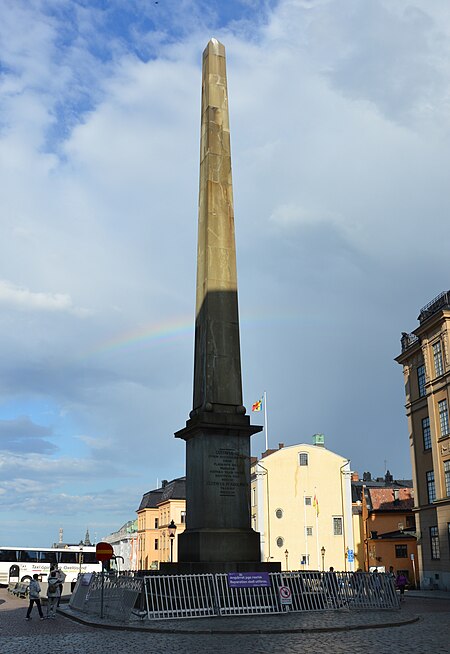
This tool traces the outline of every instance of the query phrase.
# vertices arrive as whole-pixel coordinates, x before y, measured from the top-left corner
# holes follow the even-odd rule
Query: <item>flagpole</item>
[[[316,538],[317,558],[318,564],[317,568],[320,572],[320,562],[319,543],[319,534],[318,513],[318,503],[316,491],[315,489],[316,507]]]
[[[267,394],[265,390],[263,395],[264,403],[264,414],[265,434],[265,444],[266,452],[268,449],[268,432],[267,411]]]
[[[304,531],[305,551],[306,558],[305,567],[308,568],[309,566],[308,557],[308,553],[307,532],[307,521],[306,508],[305,495],[305,491],[304,493],[303,501],[304,507]]]

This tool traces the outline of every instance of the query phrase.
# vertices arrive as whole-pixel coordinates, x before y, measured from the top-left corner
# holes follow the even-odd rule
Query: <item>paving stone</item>
[[[288,629],[296,620],[295,615],[285,616],[252,616],[248,618],[224,618],[235,631],[223,634],[166,632],[160,633],[114,630],[82,625],[59,614],[55,620],[39,621],[37,611],[30,622],[25,621],[27,601],[9,597],[4,589],[0,589],[0,654],[52,654],[56,651],[60,654],[114,654],[129,651],[139,654],[161,654],[164,650],[174,654],[320,654],[331,652],[335,654],[387,654],[393,651],[397,654],[415,653],[450,654],[450,629],[448,619],[450,612],[450,601],[443,599],[428,600],[418,597],[407,599],[397,617],[409,619],[419,616],[418,622],[397,627],[386,627],[324,633],[315,631],[308,633],[236,633],[239,629],[257,628],[264,629],[268,626]],[[314,628],[340,619],[343,626],[350,615],[337,612],[300,615],[304,628]],[[352,627],[367,625],[369,620],[376,618],[373,613],[364,611],[352,614]],[[201,620],[213,628],[217,618]],[[176,621],[194,624],[196,620]]]

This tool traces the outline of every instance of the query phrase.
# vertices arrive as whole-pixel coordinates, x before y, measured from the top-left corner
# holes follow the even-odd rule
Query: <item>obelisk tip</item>
[[[213,37],[211,38],[206,47],[203,54],[204,58],[210,54],[218,56],[225,56],[225,48],[223,44]]]

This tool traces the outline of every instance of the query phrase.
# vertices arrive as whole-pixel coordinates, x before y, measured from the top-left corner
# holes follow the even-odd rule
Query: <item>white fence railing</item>
[[[144,587],[147,615],[149,619],[162,619],[211,616],[244,615],[293,611],[353,610],[360,609],[399,609],[399,602],[392,579],[385,574],[351,573],[289,572],[289,573],[269,573],[270,584],[262,587],[232,587],[227,574],[181,575],[152,575],[144,578]]]
[[[73,609],[87,613],[121,621],[128,621],[137,599],[142,591],[143,582],[141,578],[125,576],[113,576],[105,575],[102,582],[102,573],[80,574],[68,605]]]

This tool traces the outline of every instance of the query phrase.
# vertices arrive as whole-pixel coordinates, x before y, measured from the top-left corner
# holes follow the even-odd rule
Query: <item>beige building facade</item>
[[[415,507],[418,538],[419,571],[421,586],[450,590],[450,436],[449,419],[450,357],[450,290],[438,296],[421,310],[419,316],[419,326],[411,333],[403,333],[401,338],[402,352],[396,359],[403,367],[409,437],[415,495]]]
[[[316,435],[313,445],[303,443],[286,447],[280,444],[279,449],[266,451],[260,460],[254,460],[252,466],[251,499],[252,527],[261,534],[261,561],[280,561],[283,570],[321,570],[333,566],[337,571],[353,570],[354,565],[347,553],[353,552],[351,483],[350,460],[325,449],[323,435]]]
[[[171,562],[171,548],[173,555],[172,562],[178,561],[178,540],[177,536],[185,530],[186,518],[186,478],[182,477],[171,481],[163,481],[161,487],[145,493],[137,511],[137,570],[144,570],[158,569],[161,562]],[[171,539],[169,535],[169,526],[172,520],[176,526],[175,538]]]

